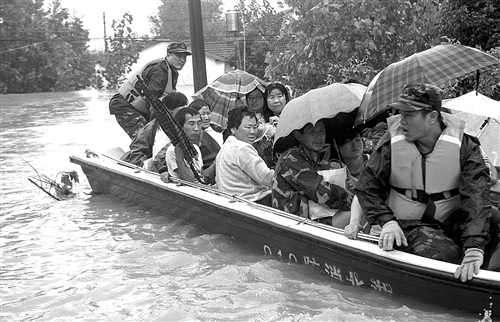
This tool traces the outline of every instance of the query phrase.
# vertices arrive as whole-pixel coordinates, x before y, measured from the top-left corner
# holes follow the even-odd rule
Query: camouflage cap
[[[435,110],[440,111],[442,103],[442,90],[438,87],[430,84],[417,83],[413,84],[409,84],[405,85],[398,101],[387,106],[403,111],[415,111],[426,110],[430,111]]]
[[[184,43],[175,42],[170,44],[169,44],[167,48],[167,54],[172,53],[185,53],[189,55],[193,55],[192,54],[187,48],[186,44]]]

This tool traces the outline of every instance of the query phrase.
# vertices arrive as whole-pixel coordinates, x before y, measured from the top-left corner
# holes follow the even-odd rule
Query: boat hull
[[[151,208],[200,227],[210,233],[228,235],[245,244],[267,254],[281,256],[284,260],[313,266],[327,274],[334,280],[355,286],[365,288],[391,296],[395,294],[455,309],[470,311],[479,314],[484,314],[486,310],[494,316],[500,316],[500,273],[486,271],[482,270],[479,275],[467,283],[463,283],[453,277],[455,265],[432,260],[396,251],[392,252],[383,252],[374,243],[364,240],[350,240],[344,237],[340,230],[313,222],[305,222],[299,217],[217,193],[209,189],[161,182],[158,175],[144,172],[133,166],[126,167],[115,162],[91,158],[71,157],[69,159],[82,167],[94,192],[112,196]]]

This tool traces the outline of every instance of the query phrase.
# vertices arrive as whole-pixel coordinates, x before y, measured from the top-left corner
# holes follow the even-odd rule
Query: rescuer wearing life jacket
[[[465,282],[478,273],[480,267],[489,269],[488,265],[491,255],[498,246],[498,224],[490,222],[492,204],[489,195],[489,170],[484,161],[477,138],[464,133],[465,122],[454,115],[441,112],[442,91],[438,87],[427,84],[408,84],[404,88],[398,102],[388,105],[401,113],[388,118],[388,134],[382,138],[378,148],[367,162],[356,188],[356,193],[364,213],[371,225],[379,224],[382,228],[378,246],[387,251],[392,250],[395,242],[397,249],[429,258],[459,264],[454,276]]]
[[[176,91],[176,87],[178,76],[178,71],[182,69],[185,65],[187,56],[192,54],[187,48],[186,44],[174,42],[168,45],[166,58],[162,59],[153,60],[134,72],[122,85],[110,101],[109,106],[110,114],[115,115],[118,123],[132,139],[137,135],[138,131],[153,119],[149,104],[144,98],[140,96],[136,87],[137,75],[141,76],[149,88],[157,97],[161,99],[167,94]]]

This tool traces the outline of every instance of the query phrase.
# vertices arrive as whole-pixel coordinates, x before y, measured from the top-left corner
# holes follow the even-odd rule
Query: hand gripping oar
[[[160,126],[165,133],[169,138],[174,146],[178,146],[184,153],[184,158],[195,177],[200,183],[206,184],[194,166],[194,160],[198,155],[197,151],[189,140],[182,126],[175,118],[172,113],[163,103],[147,86],[141,77],[137,75],[138,83],[137,81],[139,93],[147,100],[154,110]]]

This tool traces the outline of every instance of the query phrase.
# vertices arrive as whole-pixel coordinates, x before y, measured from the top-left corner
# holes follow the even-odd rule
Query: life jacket
[[[146,101],[139,93],[135,87],[138,80],[136,75],[142,76],[143,71],[148,67],[154,64],[160,63],[165,59],[156,59],[143,66],[141,69],[135,71],[121,86],[117,92],[122,95],[132,106],[144,114],[149,116],[150,112],[147,106]],[[167,62],[168,80],[165,88],[164,93],[160,99],[162,99],[166,95],[174,91],[172,81],[173,81],[171,69]]]
[[[388,118],[388,125],[391,138],[391,173],[389,181],[391,187],[388,199],[388,205],[398,219],[413,220],[421,220],[430,197],[436,206],[436,211],[434,215],[434,219],[442,222],[446,220],[452,212],[460,207],[459,184],[461,171],[460,166],[460,148],[465,125],[464,121],[455,116],[443,113],[443,120],[446,127],[441,134],[432,152],[424,158],[413,143],[406,141],[400,122],[401,116],[397,115]]]

